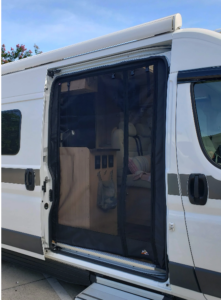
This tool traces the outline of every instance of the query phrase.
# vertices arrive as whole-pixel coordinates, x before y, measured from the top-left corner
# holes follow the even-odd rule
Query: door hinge
[[[48,181],[49,183],[50,179],[47,177],[45,177],[45,181],[44,181],[42,186],[42,190],[45,194],[46,190],[46,185]]]

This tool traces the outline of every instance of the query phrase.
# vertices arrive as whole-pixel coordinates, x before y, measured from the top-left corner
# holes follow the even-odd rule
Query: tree
[[[1,64],[5,64],[11,62],[32,56],[32,52],[33,53],[31,50],[27,50],[23,44],[19,45],[19,44],[16,45],[16,49],[14,50],[15,49],[11,47],[11,51],[6,51],[5,44],[2,44],[1,49]],[[40,51],[38,46],[35,43],[34,45],[34,51],[36,55],[42,53],[42,51]]]

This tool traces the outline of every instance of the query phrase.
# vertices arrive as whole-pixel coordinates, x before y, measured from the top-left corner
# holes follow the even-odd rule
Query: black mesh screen
[[[59,146],[59,152],[56,170],[59,170],[59,184],[54,205],[52,238],[56,241],[71,245],[113,253],[128,257],[158,262],[157,252],[154,243],[159,230],[163,231],[161,238],[161,252],[165,250],[165,224],[156,230],[155,225],[156,218],[155,207],[162,201],[162,210],[165,214],[165,196],[156,203],[154,176],[159,173],[154,164],[158,138],[162,141],[165,135],[165,129],[161,127],[162,135],[156,138],[152,135],[157,129],[156,119],[159,99],[165,103],[166,78],[167,74],[162,72],[163,89],[159,91],[158,59],[128,64],[124,64],[104,70],[99,70],[82,75],[65,77],[60,78],[56,83],[57,89],[57,109],[54,103],[54,112],[59,113],[57,146]],[[159,188],[165,189],[164,180],[162,176]],[[165,168],[164,160],[160,168]],[[51,117],[53,114],[53,103],[51,109]],[[162,257],[161,266],[164,263]]]

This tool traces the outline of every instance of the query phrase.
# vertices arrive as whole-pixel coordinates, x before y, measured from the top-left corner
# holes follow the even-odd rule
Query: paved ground
[[[3,261],[2,264],[2,300],[45,300],[43,299],[52,300],[68,300],[75,299],[75,296],[86,288],[78,285],[69,284],[61,281],[58,281],[54,278],[45,274],[40,273],[32,271],[28,269],[17,266]]]

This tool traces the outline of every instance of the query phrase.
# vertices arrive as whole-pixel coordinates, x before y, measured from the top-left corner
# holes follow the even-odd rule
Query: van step
[[[142,300],[149,299],[143,297],[137,296],[133,294],[129,293],[113,288],[103,285],[95,283],[91,285],[78,295],[76,296],[75,300],[124,300]]]

